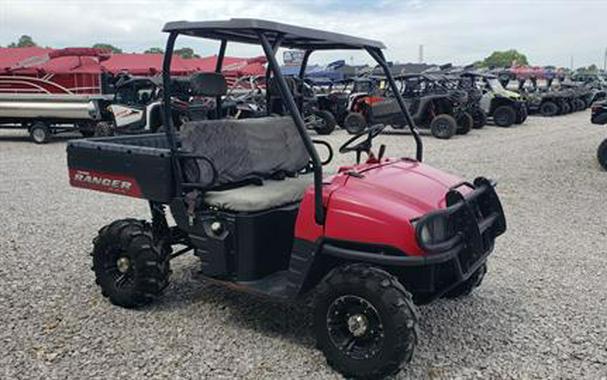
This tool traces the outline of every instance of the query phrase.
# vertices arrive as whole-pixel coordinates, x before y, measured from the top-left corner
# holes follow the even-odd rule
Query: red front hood
[[[336,239],[394,246],[410,254],[419,253],[419,248],[412,237],[413,231],[410,221],[436,209],[445,207],[445,197],[449,188],[461,182],[460,178],[414,161],[400,160],[377,165],[361,165],[356,168],[361,178],[343,173],[347,178],[345,183],[331,194],[325,227],[325,236]]]

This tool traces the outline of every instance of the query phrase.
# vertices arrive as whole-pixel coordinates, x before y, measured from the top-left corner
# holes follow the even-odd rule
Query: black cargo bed
[[[165,203],[170,202],[175,195],[175,184],[171,160],[171,153],[166,135],[162,133],[140,135],[108,137],[70,141],[67,147],[67,156],[70,180],[72,186],[137,197]]]

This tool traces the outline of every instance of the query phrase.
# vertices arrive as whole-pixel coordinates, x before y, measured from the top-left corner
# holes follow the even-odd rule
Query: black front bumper
[[[372,263],[386,268],[398,276],[408,290],[412,291],[418,303],[427,303],[439,297],[467,279],[484,264],[493,250],[495,238],[506,231],[506,221],[502,207],[492,182],[481,177],[474,180],[473,184],[464,182],[452,187],[446,196],[447,207],[428,213],[415,222],[418,243],[422,241],[420,237],[422,226],[435,218],[447,218],[454,233],[451,238],[438,244],[418,244],[427,253],[422,256],[408,256],[388,254],[389,249],[381,250],[384,254],[354,248],[350,249],[327,243],[323,245],[323,252],[329,255],[345,259]],[[472,190],[464,195],[459,190],[463,187],[468,187]]]

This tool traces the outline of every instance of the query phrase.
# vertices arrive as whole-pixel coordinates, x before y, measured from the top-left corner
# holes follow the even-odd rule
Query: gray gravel
[[[95,287],[88,254],[93,236],[101,226],[119,217],[147,217],[146,202],[68,187],[64,139],[36,147],[21,131],[0,131],[0,372],[0,378],[227,378],[340,378],[326,364],[321,353],[314,348],[307,308],[273,303],[200,282],[197,275],[198,263],[192,256],[174,260],[171,285],[158,303],[137,312],[110,306]],[[410,366],[398,375],[403,378],[607,378],[607,174],[600,169],[594,155],[607,130],[589,124],[588,112],[549,119],[532,116],[525,125],[508,129],[489,127],[449,141],[426,138],[426,162],[468,178],[484,175],[496,178],[509,223],[509,232],[498,240],[484,285],[465,301],[441,301],[421,308],[422,317],[420,343]],[[413,152],[411,136],[385,136],[380,139],[389,144],[388,153]],[[347,137],[341,130],[328,138],[335,146]],[[352,161],[352,156],[338,158],[343,163]]]

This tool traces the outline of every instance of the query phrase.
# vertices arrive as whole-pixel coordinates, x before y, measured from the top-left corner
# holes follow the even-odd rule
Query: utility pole
[[[571,55],[570,60],[570,68],[573,72],[574,68],[574,59],[573,55]]]
[[[418,63],[422,63],[424,62],[423,51],[424,45],[422,44],[419,45],[419,50]]]

